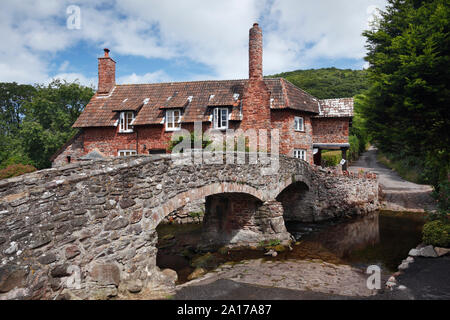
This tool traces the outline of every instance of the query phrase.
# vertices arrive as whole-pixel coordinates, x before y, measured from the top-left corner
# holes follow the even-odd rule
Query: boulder
[[[207,273],[207,271],[203,268],[196,268],[187,278],[188,280],[192,280],[200,277]]]
[[[419,250],[422,257],[436,257],[438,256],[434,249],[432,245],[431,245],[424,247]]]
[[[434,249],[436,253],[439,257],[442,256],[446,255],[446,254],[450,253],[450,248],[444,248],[438,247],[434,247]]]
[[[402,262],[398,267],[399,270],[404,270],[408,269],[409,265],[409,263],[405,261],[406,262]]]
[[[420,255],[420,253],[418,249],[411,249],[409,252],[409,256],[414,257],[416,257]]]

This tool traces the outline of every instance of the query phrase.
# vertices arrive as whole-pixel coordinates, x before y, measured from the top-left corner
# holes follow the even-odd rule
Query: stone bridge
[[[0,299],[106,298],[116,296],[127,297],[131,294],[149,292],[166,291],[173,287],[176,277],[175,271],[167,269],[161,271],[156,264],[157,226],[168,214],[194,200],[206,198],[206,209],[202,236],[205,244],[220,245],[254,244],[262,240],[277,239],[288,242],[291,238],[284,225],[284,220],[319,221],[345,215],[360,214],[378,209],[378,182],[372,174],[362,174],[358,177],[329,172],[297,159],[280,156],[278,172],[267,175],[261,175],[261,169],[267,168],[271,164],[225,164],[176,165],[169,155],[106,159],[75,164],[35,172],[0,182]]]

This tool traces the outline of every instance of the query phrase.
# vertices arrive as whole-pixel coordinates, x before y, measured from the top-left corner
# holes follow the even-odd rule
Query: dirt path
[[[368,151],[361,155],[358,161],[349,166],[349,171],[356,173],[361,170],[374,172],[378,174],[379,181],[383,194],[383,199],[382,204],[384,210],[401,211],[413,211],[422,212],[425,210],[431,210],[435,209],[434,199],[430,196],[433,187],[426,185],[421,185],[410,182],[403,179],[394,171],[377,162],[376,156],[377,152],[377,148],[370,147]]]

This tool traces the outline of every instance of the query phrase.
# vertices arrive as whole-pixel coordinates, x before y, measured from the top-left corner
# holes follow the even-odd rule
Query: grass
[[[404,179],[408,181],[420,184],[424,182],[421,179],[419,171],[417,168],[408,166],[401,160],[395,160],[382,153],[378,151],[377,156],[377,161],[387,167],[395,171]]]

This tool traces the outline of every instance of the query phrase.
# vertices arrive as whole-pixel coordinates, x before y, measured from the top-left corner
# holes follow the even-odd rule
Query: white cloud
[[[130,74],[125,76],[119,77],[116,82],[119,84],[135,84],[150,83],[163,82],[167,82],[171,81],[171,79],[164,71],[160,70],[152,73],[146,73],[142,75],[138,75],[135,73]]]
[[[97,78],[89,78],[80,73],[59,73],[54,76],[50,77],[44,81],[45,85],[56,79],[64,80],[68,82],[77,82],[85,86],[97,88]]]
[[[248,77],[248,30],[254,21],[259,21],[263,29],[264,41],[264,73],[269,74],[310,67],[322,59],[359,59],[363,67],[362,58],[365,54],[364,39],[361,35],[371,17],[375,7],[384,8],[386,0],[320,0],[221,0],[162,1],[158,0],[100,1],[80,0],[75,3],[69,0],[25,0],[21,1],[3,0],[0,15],[0,81],[14,81],[31,83],[48,81],[53,73],[71,79],[77,76],[82,84],[97,80],[83,75],[73,62],[65,60],[56,64],[52,62],[62,52],[82,42],[98,49],[98,52],[85,52],[87,59],[92,59],[105,47],[110,47],[112,56],[135,56],[150,59],[157,58],[183,62],[188,61],[207,66],[211,71],[205,76],[205,70],[192,74],[192,79],[223,79],[244,78]],[[161,70],[141,73],[137,70],[129,70],[129,74],[121,77],[117,80],[131,83],[157,81],[177,80],[177,76]],[[66,7],[76,3],[81,9],[81,30],[69,30],[66,26]],[[121,68],[120,60],[116,58],[118,72]]]

